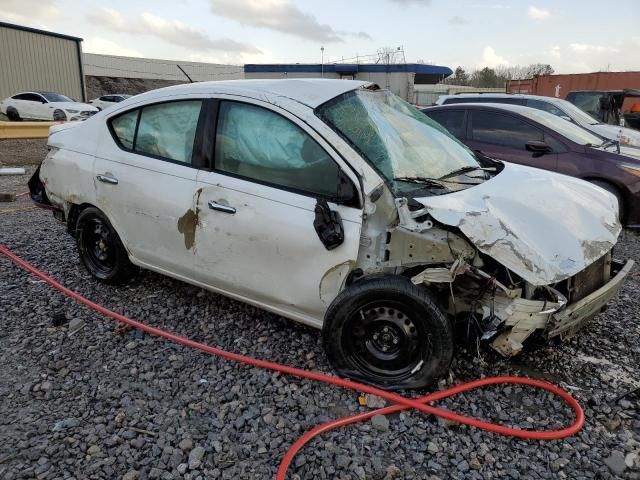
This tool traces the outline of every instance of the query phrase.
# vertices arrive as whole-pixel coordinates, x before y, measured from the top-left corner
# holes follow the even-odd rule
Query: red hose
[[[452,421],[503,435],[524,439],[547,440],[559,439],[576,434],[584,425],[584,412],[578,403],[570,394],[556,386],[544,381],[519,377],[491,377],[462,384],[415,399],[410,399],[397,394],[352,381],[317,372],[309,371],[230,352],[206,345],[172,333],[135,321],[92,302],[79,294],[67,288],[37,269],[0,244],[0,252],[18,265],[46,282],[56,289],[80,303],[111,318],[156,336],[221,357],[257,367],[280,372],[345,388],[376,395],[395,404],[388,407],[328,422],[308,431],[293,444],[283,458],[276,476],[276,480],[284,480],[288,468],[297,452],[314,437],[328,431],[370,418],[375,415],[392,413],[411,408]],[[489,385],[504,384],[508,383],[532,386],[548,391],[562,398],[575,412],[575,421],[570,426],[558,430],[544,431],[532,431],[513,428],[461,415],[445,409],[431,406],[426,404],[463,392]]]

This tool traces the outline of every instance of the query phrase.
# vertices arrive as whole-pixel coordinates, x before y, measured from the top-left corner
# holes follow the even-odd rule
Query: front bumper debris
[[[504,325],[511,328],[497,336],[491,343],[492,348],[506,356],[514,356],[522,350],[524,341],[535,331],[539,329],[544,330],[545,337],[550,338],[558,336],[568,337],[574,334],[589,322],[617,293],[633,267],[635,261],[629,260],[625,263],[612,261],[612,278],[604,285],[583,298],[565,306],[560,302],[545,302],[520,298],[510,299],[506,297],[496,297],[495,304],[496,316],[504,321]]]
[[[634,260],[628,260],[624,265],[620,262],[613,262],[612,267],[614,275],[607,283],[587,296],[552,315],[552,326],[546,335],[550,338],[560,335],[567,336],[573,335],[606,306],[607,303],[617,294],[625,279],[629,274],[634,264]]]

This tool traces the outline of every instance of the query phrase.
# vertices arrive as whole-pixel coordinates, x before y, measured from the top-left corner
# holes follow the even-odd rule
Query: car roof
[[[474,97],[483,98],[481,97],[490,98],[507,98],[530,99],[535,99],[545,101],[554,102],[561,99],[554,97],[544,96],[540,95],[520,94],[498,93],[493,93],[490,92],[486,93],[461,93],[457,94],[443,95],[442,97],[447,98]]]
[[[373,85],[369,82],[350,80],[328,79],[272,79],[268,80],[238,80],[199,82],[168,87],[144,93],[135,98],[147,100],[164,97],[169,93],[173,95],[182,94],[226,94],[239,95],[251,98],[263,100],[273,97],[285,97],[310,107],[314,108],[340,95],[361,87]]]

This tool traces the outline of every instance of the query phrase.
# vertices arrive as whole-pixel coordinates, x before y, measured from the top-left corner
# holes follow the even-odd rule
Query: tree
[[[500,79],[498,77],[495,70],[488,67],[484,67],[483,69],[475,71],[471,76],[471,85],[478,88],[494,88],[503,86],[504,82]]]
[[[460,66],[458,66],[455,70],[454,72],[453,79],[451,79],[452,82],[457,85],[462,85],[464,86],[469,85],[469,76],[465,70]]]
[[[377,64],[394,64],[403,63],[404,59],[404,53],[401,47],[383,47],[378,49],[377,54],[376,53],[377,58],[375,62]]]

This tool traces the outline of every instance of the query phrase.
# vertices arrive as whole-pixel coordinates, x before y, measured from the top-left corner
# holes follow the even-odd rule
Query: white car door
[[[150,104],[107,119],[110,131],[105,131],[96,158],[94,169],[98,206],[106,213],[130,254],[143,266],[177,276],[188,276],[194,263],[194,237],[197,215],[195,204],[198,196],[196,182],[199,153],[193,154],[200,114],[204,100],[184,100]]]
[[[198,176],[198,226],[195,237],[195,275],[198,280],[244,300],[278,312],[286,312],[304,323],[320,326],[327,306],[338,293],[357,258],[362,218],[357,188],[357,178],[328,144],[298,119],[273,105],[224,100],[219,103],[215,141],[214,168],[209,171],[202,170]],[[344,234],[344,241],[338,246],[325,247],[314,227],[315,207],[325,199],[330,210],[338,213]],[[338,190],[351,190],[351,201],[338,205],[330,199],[339,195]]]
[[[40,120],[52,120],[52,111],[47,101],[44,97],[40,95],[35,93],[31,93],[29,101],[25,102],[28,106],[29,118]]]

